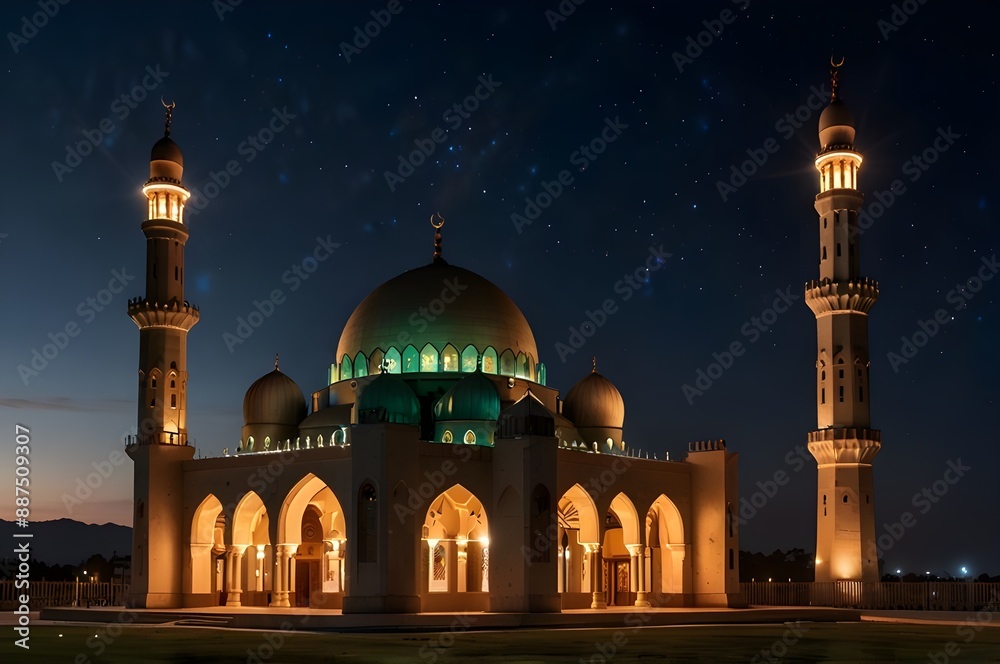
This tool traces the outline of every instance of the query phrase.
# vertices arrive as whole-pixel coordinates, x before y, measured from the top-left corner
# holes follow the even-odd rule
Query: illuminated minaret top
[[[840,97],[838,75],[841,64],[831,61],[832,99],[818,120],[820,149],[814,163],[819,173],[819,192],[813,204],[819,216],[819,279],[806,283],[805,298],[817,321],[816,391],[817,429],[809,433],[809,449],[818,464],[816,581],[851,580],[878,581],[878,572],[875,542],[872,462],[881,445],[881,433],[870,428],[868,314],[878,297],[878,283],[860,274],[858,214],[864,200],[857,183],[863,156],[855,149],[855,127],[850,113]]]

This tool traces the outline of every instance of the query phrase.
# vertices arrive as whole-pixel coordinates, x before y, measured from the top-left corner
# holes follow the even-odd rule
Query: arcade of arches
[[[195,510],[190,529],[190,561],[185,592],[217,598],[211,602],[231,607],[250,606],[340,608],[345,588],[346,558],[352,551],[341,502],[326,483],[309,472],[292,488],[282,502],[274,525],[262,500],[253,490],[242,496],[229,517],[218,498],[209,494]],[[645,510],[645,519],[624,491],[614,497],[602,519],[590,494],[577,483],[559,498],[551,551],[557,555],[557,590],[563,597],[563,608],[603,608],[609,605],[649,606],[650,593],[681,596],[686,592],[684,568],[687,547],[681,514],[671,500],[662,494]],[[428,505],[421,532],[421,588],[426,606],[455,609],[488,607],[490,537],[489,518],[481,499],[459,483],[438,494]],[[552,520],[547,511],[548,491],[539,485],[531,497],[536,503],[534,532],[543,532]],[[549,551],[535,539],[536,554],[547,561]]]

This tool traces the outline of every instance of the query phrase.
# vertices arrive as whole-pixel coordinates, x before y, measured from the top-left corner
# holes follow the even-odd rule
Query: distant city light
[[[901,574],[901,569],[897,569],[896,572],[897,575]]]
[[[967,574],[968,572],[966,567],[964,566],[961,567],[961,571],[963,574]]]

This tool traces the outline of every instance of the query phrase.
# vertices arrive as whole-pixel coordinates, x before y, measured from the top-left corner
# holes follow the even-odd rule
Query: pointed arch
[[[420,372],[436,372],[440,371],[439,357],[439,353],[435,346],[427,342],[420,352]]]
[[[482,369],[483,373],[492,374],[498,374],[499,365],[497,352],[492,346],[488,346],[483,353],[483,358]]]
[[[427,565],[427,591],[433,593],[488,592],[489,574],[489,523],[485,508],[481,500],[461,484],[456,484],[441,493],[431,501],[426,513],[421,535],[426,545]]]
[[[385,352],[385,357],[388,373],[397,374],[401,373],[402,365],[402,360],[400,352],[395,347],[391,347]]]
[[[320,511],[324,541],[343,540],[347,538],[343,508],[337,497],[325,482],[312,473],[307,473],[291,489],[282,503],[278,519],[277,538],[279,544],[297,544],[302,542],[302,519],[307,507],[312,504]]]
[[[367,358],[364,352],[359,351],[355,357],[354,364],[354,378],[360,378],[368,375],[367,366],[368,368]]]
[[[340,375],[341,380],[353,378],[353,363],[350,357],[345,354],[341,360]]]
[[[463,349],[461,356],[461,371],[465,373],[475,372],[478,365],[478,351],[474,345],[470,344]]]
[[[646,542],[651,551],[649,588],[654,594],[679,595],[685,591],[686,559],[687,555],[683,520],[677,507],[666,495],[662,494],[651,504],[646,517]]]
[[[190,574],[187,592],[194,594],[207,594],[223,590],[217,579],[215,559],[225,548],[225,518],[221,501],[213,494],[208,494],[194,511],[191,525],[189,555],[190,553]]]
[[[513,352],[509,349],[503,351],[500,357],[500,374],[506,376],[515,376],[515,367],[516,361]]]
[[[519,378],[530,378],[528,366],[528,356],[523,352],[519,352],[517,356],[516,356],[515,371],[514,375]]]
[[[638,513],[633,503],[624,492],[619,492],[611,502],[610,509],[618,519],[622,527],[623,543],[626,545],[640,544],[640,535],[641,523],[639,519]]]
[[[368,365],[369,367],[368,375],[376,375],[381,373],[383,361],[385,357],[385,353],[380,348],[376,348],[371,354]]]
[[[248,491],[239,501],[233,513],[232,534],[232,544],[237,545],[266,545],[271,543],[268,530],[269,521],[266,508],[262,500],[256,492]]]
[[[402,355],[402,373],[414,373],[420,371],[420,353],[412,344],[406,346]]]
[[[560,525],[566,530],[579,530],[579,539],[580,543],[595,544],[600,543],[598,513],[595,503],[587,491],[579,484],[575,484],[562,495],[558,505]]]
[[[445,346],[440,355],[440,371],[445,372],[457,372],[460,370],[459,361],[459,355],[455,346],[449,343]]]

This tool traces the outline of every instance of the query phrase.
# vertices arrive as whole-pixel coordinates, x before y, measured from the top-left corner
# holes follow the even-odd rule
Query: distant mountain
[[[33,522],[26,528],[20,528],[13,522],[0,519],[0,540],[12,546],[24,540],[11,538],[14,533],[32,533],[31,544],[32,558],[51,565],[76,565],[85,561],[94,554],[99,554],[109,560],[115,551],[120,556],[128,556],[131,552],[132,528],[125,526],[108,523],[102,525],[88,524],[66,518],[56,520]],[[10,557],[9,547],[4,546],[6,550],[0,557]]]

